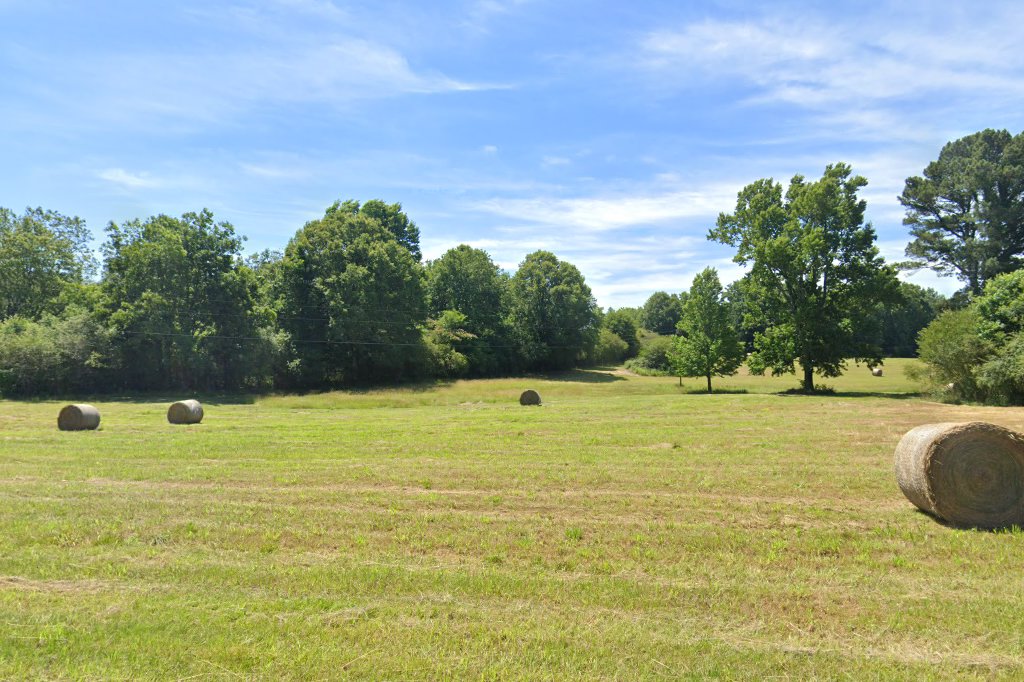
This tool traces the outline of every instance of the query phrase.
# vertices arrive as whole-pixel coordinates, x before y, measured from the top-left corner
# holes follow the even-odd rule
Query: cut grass
[[[239,679],[490,679],[911,677],[916,679],[1017,678],[1024,674],[1024,534],[950,530],[915,510],[895,486],[892,452],[902,433],[923,422],[983,419],[1024,431],[1024,410],[942,405],[915,398],[896,360],[879,379],[863,367],[832,381],[836,396],[780,395],[795,379],[739,376],[714,383],[738,394],[696,395],[701,382],[597,372],[570,373],[559,377],[457,382],[435,387],[231,400],[202,397],[208,413],[200,426],[167,425],[165,400],[96,400],[104,418],[99,432],[58,433],[57,402],[0,402],[0,679]],[[541,408],[520,408],[517,396],[527,386],[545,396]]]

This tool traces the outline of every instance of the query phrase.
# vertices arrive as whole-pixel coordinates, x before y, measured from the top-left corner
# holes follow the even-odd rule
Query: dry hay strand
[[[196,424],[200,423],[204,415],[202,406],[199,401],[192,399],[173,403],[169,408],[167,414],[168,421],[172,424]]]
[[[1024,526],[1024,436],[999,426],[983,422],[929,424],[917,427],[905,434],[897,446],[895,454],[895,469],[898,484],[905,496],[919,508],[956,526],[986,528],[1005,528],[1013,525]]]
[[[883,369],[879,367],[871,368],[871,372],[872,376],[877,377],[882,377],[883,375]]]
[[[64,431],[70,431],[93,430],[97,429],[100,423],[100,414],[97,408],[91,405],[85,404],[71,404],[62,408],[58,416],[58,429]]]
[[[521,405],[527,406],[532,405],[541,405],[541,398],[538,392],[532,389],[523,390],[519,400]]]

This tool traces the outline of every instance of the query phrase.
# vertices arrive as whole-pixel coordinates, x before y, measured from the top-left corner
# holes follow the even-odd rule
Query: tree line
[[[242,258],[243,239],[228,222],[217,222],[209,210],[108,225],[99,264],[88,247],[90,235],[80,219],[34,208],[19,215],[3,208],[0,212],[0,391],[8,395],[127,390],[211,390],[312,389],[394,382],[431,377],[479,376],[523,371],[567,369],[588,360],[598,341],[602,313],[578,269],[545,250],[529,254],[512,276],[502,271],[485,252],[462,244],[427,264],[420,263],[419,231],[397,203],[340,201],[296,232],[282,252],[267,251]]]
[[[208,211],[108,224],[99,261],[89,248],[91,236],[81,219],[35,208],[20,214],[0,208],[0,392],[7,395],[132,390],[213,390],[318,389],[439,377],[486,376],[627,361],[633,369],[705,378],[710,392],[713,376],[728,376],[744,362],[753,372],[798,373],[803,390],[815,390],[814,378],[840,375],[850,360],[874,366],[890,355],[913,355],[929,336],[921,332],[938,316],[969,309],[982,316],[990,309],[976,303],[1000,277],[1018,271],[1024,251],[1024,136],[988,130],[948,144],[921,177],[908,178],[901,199],[912,238],[904,264],[886,264],[878,253],[874,228],[865,221],[866,202],[857,195],[868,182],[843,163],[829,165],[818,180],[794,176],[786,188],[771,179],[758,180],[739,191],[734,211],[721,214],[707,238],[732,247],[747,275],[725,287],[710,267],[696,276],[689,291],[653,294],[642,308],[601,311],[577,267],[543,250],[528,255],[513,274],[502,271],[484,251],[462,244],[433,261],[422,263],[418,228],[400,206],[378,200],[337,202],[296,232],[283,250],[242,256],[243,237]],[[896,279],[897,268],[928,268],[960,278],[965,288],[951,299]],[[1011,324],[989,348],[985,363],[1001,356],[997,348],[1017,346]]]

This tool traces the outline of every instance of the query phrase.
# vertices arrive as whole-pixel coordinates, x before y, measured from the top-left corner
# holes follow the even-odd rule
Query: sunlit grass
[[[721,677],[728,678],[1015,678],[1024,675],[1024,535],[952,530],[915,511],[895,486],[892,450],[906,429],[932,421],[983,419],[1024,430],[1024,410],[941,405],[915,397],[899,361],[888,361],[881,379],[862,367],[831,381],[835,396],[781,395],[796,379],[740,376],[715,381],[726,394],[701,395],[701,379],[642,378],[606,371],[381,390],[229,399],[205,396],[206,420],[193,428],[166,424],[167,399],[95,401],[104,418],[99,432],[63,433],[55,430],[59,402],[0,402],[0,679],[339,679],[553,679]],[[520,408],[516,398],[528,386],[542,393],[543,407]]]

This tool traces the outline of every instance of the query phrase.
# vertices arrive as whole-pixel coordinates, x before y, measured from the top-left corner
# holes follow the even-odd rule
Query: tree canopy
[[[257,284],[252,271],[240,262],[242,240],[228,222],[215,223],[211,212],[186,213],[179,219],[164,215],[107,226],[103,286],[110,325],[119,340],[121,376],[125,385],[134,388],[168,388],[238,389],[249,384],[246,378],[261,370],[255,360],[262,342],[259,329],[269,322],[255,303]]]
[[[986,282],[997,275],[1020,268],[1024,251],[1024,133],[1014,136],[1005,130],[987,129],[946,144],[940,152],[937,160],[928,164],[921,176],[908,177],[899,201],[906,209],[905,224],[910,226],[913,239],[906,248],[910,266],[930,268],[942,274],[954,276],[961,280],[972,295],[980,295]]]
[[[695,277],[682,309],[682,316],[678,324],[679,335],[674,340],[674,347],[669,359],[676,375],[680,377],[705,377],[707,381],[707,392],[712,393],[712,376],[728,376],[734,374],[743,362],[745,353],[737,332],[731,323],[729,307],[723,296],[723,291],[716,269],[707,268]]]
[[[674,334],[676,327],[681,315],[681,303],[678,295],[671,295],[663,291],[657,291],[648,298],[643,307],[643,327],[656,333],[664,335]]]
[[[813,390],[815,372],[827,377],[840,375],[848,357],[871,364],[881,362],[881,350],[865,329],[875,323],[871,314],[876,304],[894,299],[897,288],[896,272],[879,257],[874,229],[863,221],[866,204],[856,193],[868,183],[863,177],[853,175],[850,166],[842,163],[827,166],[821,180],[809,182],[799,175],[794,176],[784,197],[781,184],[763,178],[740,190],[734,214],[721,214],[709,238],[737,248],[734,262],[751,265],[748,294],[758,300],[755,309],[765,329],[755,335],[755,349],[749,363],[754,372],[770,368],[775,374],[793,372],[797,363],[803,371],[803,390]]]
[[[8,209],[0,208],[0,320],[15,315],[33,319],[38,318],[45,311],[53,311],[59,297],[68,286],[82,282],[94,269],[94,262],[88,246],[90,235],[83,220],[40,208],[28,209],[20,216]]]
[[[281,325],[290,334],[294,357],[294,379],[302,386],[336,385],[397,380],[415,373],[417,349],[421,349],[419,327],[427,318],[421,266],[407,247],[399,242],[391,231],[374,218],[349,210],[339,210],[337,203],[327,210],[323,218],[307,223],[288,243],[282,264]]]
[[[527,256],[511,280],[511,299],[509,321],[526,365],[535,369],[570,369],[580,357],[590,351],[597,339],[599,328],[598,308],[590,290],[578,268],[546,251],[537,251]]]
[[[439,258],[427,264],[425,271],[428,311],[431,318],[440,322],[447,311],[457,311],[461,317],[455,318],[448,316],[444,322],[444,328],[450,328],[454,319],[461,320],[461,329],[470,335],[462,338],[459,347],[468,357],[466,372],[479,375],[496,373],[508,365],[513,354],[505,318],[508,312],[509,278],[491,259],[486,252],[463,244],[449,250]]]

